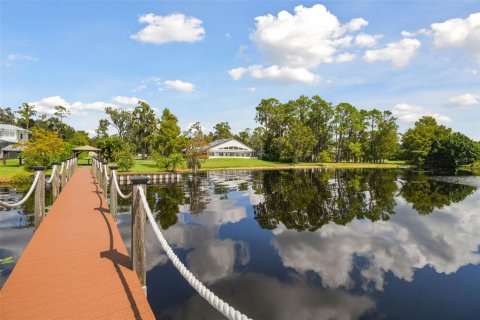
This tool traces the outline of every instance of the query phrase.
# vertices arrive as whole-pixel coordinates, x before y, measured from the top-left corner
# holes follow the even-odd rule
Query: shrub
[[[28,189],[32,183],[32,175],[26,172],[21,172],[12,176],[11,183],[18,189]]]
[[[25,168],[30,171],[33,166],[51,166],[52,162],[59,160],[68,153],[67,144],[54,132],[42,129],[34,129],[33,131],[32,138],[25,145],[26,147],[22,154],[24,161]]]
[[[132,149],[130,146],[126,145],[124,148],[118,151],[114,154],[115,161],[119,167],[120,172],[121,171],[129,171],[134,166],[135,162],[135,160]]]

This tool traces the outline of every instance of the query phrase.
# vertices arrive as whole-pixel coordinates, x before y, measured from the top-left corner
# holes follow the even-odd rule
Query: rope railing
[[[172,263],[180,273],[195,290],[213,307],[227,318],[231,320],[246,320],[250,318],[240,312],[218,297],[193,275],[178,258],[166,240],[157,224],[149,207],[143,188],[138,188],[138,193],[149,221],[158,239],[167,255],[172,262]]]
[[[115,190],[116,190],[118,195],[122,198],[124,199],[128,199],[132,197],[133,191],[126,195],[122,193],[122,192],[119,187],[117,179],[116,170],[112,170],[112,183],[114,183]]]
[[[47,184],[53,183],[52,182],[55,176],[57,169],[57,165],[54,165],[53,168],[53,170],[49,179],[47,180],[46,181]]]
[[[9,203],[1,201],[0,200],[0,205],[7,208],[14,208],[20,206],[24,203],[25,203],[28,198],[30,197],[34,190],[38,182],[40,174],[40,172],[37,172],[35,175],[34,180],[29,190],[25,196],[19,201],[15,203]]]
[[[61,176],[64,172],[65,162],[62,162],[61,169],[59,173]]]

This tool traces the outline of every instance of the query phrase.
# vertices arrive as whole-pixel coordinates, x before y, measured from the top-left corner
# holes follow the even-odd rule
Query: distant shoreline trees
[[[419,119],[413,128],[408,129],[403,135],[399,134],[396,119],[390,111],[358,109],[350,103],[343,102],[336,105],[326,101],[318,95],[310,97],[303,95],[296,99],[283,103],[274,98],[262,99],[256,107],[255,121],[260,125],[252,130],[247,128],[234,135],[228,122],[222,122],[215,124],[213,132],[204,133],[198,121],[183,133],[178,125],[178,119],[168,108],[164,109],[159,120],[154,111],[146,102],[140,101],[133,110],[108,107],[104,110],[109,119],[100,119],[96,134],[91,140],[85,132],[77,131],[62,120],[69,115],[68,109],[62,106],[56,106],[52,118],[43,113],[34,119],[37,113],[35,106],[24,103],[19,109],[17,118],[11,108],[0,108],[0,119],[2,123],[15,124],[25,128],[49,130],[54,132],[71,146],[90,143],[101,148],[105,159],[112,161],[119,161],[116,156],[121,154],[123,159],[127,158],[124,151],[129,149],[132,154],[141,154],[143,159],[148,155],[153,157],[159,165],[173,170],[182,164],[184,156],[187,163],[194,171],[200,167],[202,159],[206,158],[206,145],[213,140],[229,138],[233,137],[255,149],[266,160],[292,163],[303,162],[362,162],[381,163],[387,160],[403,160],[414,165],[450,168],[471,163],[480,159],[480,148],[479,143],[442,125],[438,125],[435,119],[427,116]],[[117,130],[117,134],[109,135],[109,125]]]

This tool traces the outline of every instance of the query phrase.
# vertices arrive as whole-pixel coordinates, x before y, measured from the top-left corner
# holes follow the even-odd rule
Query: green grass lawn
[[[294,164],[279,162],[274,162],[256,159],[232,158],[215,158],[211,159],[208,159],[203,162],[202,169],[213,169],[236,168],[284,168],[307,167],[343,168],[397,168],[401,166],[406,164],[401,161],[389,162],[380,164],[362,163],[326,163],[322,164],[318,163],[300,163]],[[135,160],[135,166],[129,171],[134,172],[141,172],[145,173],[150,172],[160,172],[165,171],[158,168],[153,160]],[[179,168],[179,171],[186,170],[185,168]]]
[[[3,182],[9,182],[13,176],[23,173],[33,174],[34,173],[30,171],[26,171],[23,166],[20,166],[19,163],[18,159],[7,159],[6,164],[6,166],[3,166],[3,161],[4,160],[0,161],[0,183]],[[46,173],[47,175],[51,174],[52,170],[47,168]]]

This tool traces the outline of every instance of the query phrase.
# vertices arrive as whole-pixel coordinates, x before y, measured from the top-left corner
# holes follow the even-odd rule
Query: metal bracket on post
[[[137,274],[141,285],[146,295],[147,295],[146,280],[146,259],[145,236],[145,228],[146,216],[144,208],[138,192],[139,188],[143,188],[145,195],[147,194],[147,185],[149,178],[145,176],[135,176],[130,178],[133,185],[132,214],[132,236],[131,253],[133,269]]]
[[[37,229],[44,218],[45,214],[45,172],[46,166],[34,166],[33,168],[36,174],[39,174],[39,178],[37,184],[35,188],[34,211],[35,229]]]

